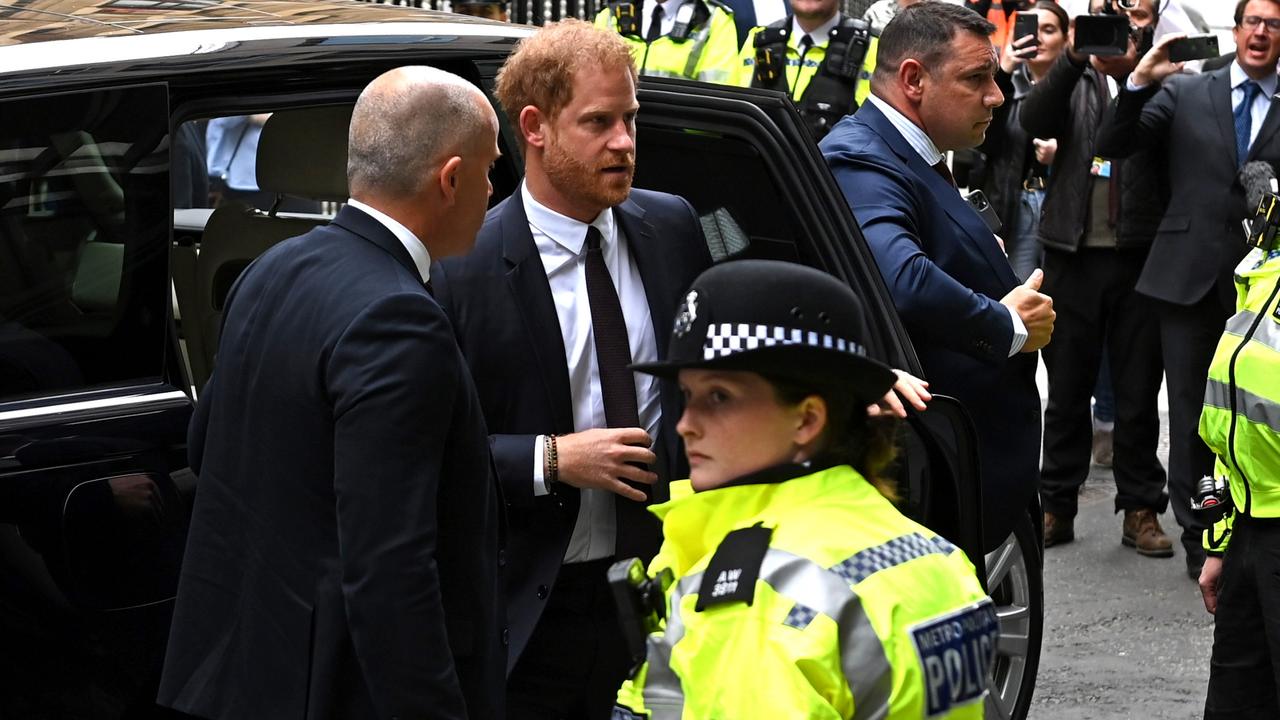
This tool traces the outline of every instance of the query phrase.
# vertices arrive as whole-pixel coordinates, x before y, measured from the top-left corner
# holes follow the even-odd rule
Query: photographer
[[[1114,474],[1116,484],[1115,511],[1124,511],[1121,542],[1147,557],[1170,557],[1174,551],[1156,516],[1166,509],[1165,472],[1157,457],[1159,418],[1157,399],[1161,382],[1158,327],[1151,320],[1151,301],[1134,291],[1168,197],[1159,156],[1147,151],[1125,162],[1101,160],[1096,145],[1097,132],[1109,110],[1116,82],[1122,82],[1137,63],[1139,39],[1157,20],[1153,0],[1138,0],[1132,8],[1119,9],[1108,0],[1092,0],[1092,12],[1124,12],[1132,26],[1124,55],[1091,57],[1075,50],[1076,19],[1067,51],[1025,99],[1021,115],[1022,126],[1033,136],[1058,138],[1058,149],[1050,173],[1038,235],[1045,248],[1045,291],[1057,300],[1059,340],[1043,350],[1050,385],[1044,424],[1041,496],[1045,512],[1045,547],[1072,541],[1079,489],[1088,476],[1092,445],[1090,403],[1105,345],[1109,352],[1116,398]]]
[[[1022,127],[1020,119],[1022,105],[1035,83],[1043,79],[1065,48],[1069,21],[1066,12],[1052,0],[1042,0],[1031,10],[1021,11],[1036,20],[1036,32],[1022,37],[1011,37],[1001,53],[996,81],[1006,99],[1004,104],[994,109],[992,122],[979,149],[984,161],[974,167],[970,180],[986,194],[1003,224],[999,232],[1003,237],[1009,261],[1019,279],[1025,281],[1040,264],[1041,254],[1037,231],[1048,171],[1056,146],[1056,139],[1033,138]]]
[[[1237,173],[1246,160],[1280,161],[1280,120],[1271,98],[1277,89],[1276,66],[1280,53],[1280,0],[1241,0],[1235,7],[1235,60],[1224,68],[1199,75],[1173,77],[1181,65],[1169,61],[1168,49],[1181,35],[1167,35],[1142,59],[1120,93],[1115,113],[1099,130],[1097,154],[1107,157],[1126,157],[1146,148],[1162,153],[1167,164],[1163,180],[1171,186],[1171,199],[1137,284],[1138,291],[1155,299],[1166,374],[1170,416],[1169,491],[1188,554],[1187,569],[1193,573],[1204,556],[1198,540],[1205,525],[1192,514],[1189,503],[1195,481],[1213,471],[1213,455],[1197,433],[1210,361],[1223,327],[1235,304],[1233,270],[1246,251],[1239,223],[1249,214]]]

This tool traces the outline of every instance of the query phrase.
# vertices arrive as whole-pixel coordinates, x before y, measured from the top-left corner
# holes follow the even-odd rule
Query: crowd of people
[[[217,364],[190,429],[191,465],[200,478],[159,701],[193,716],[647,718],[710,717],[980,717],[999,629],[993,608],[963,550],[899,513],[888,477],[897,419],[938,392],[960,398],[975,422],[987,518],[1042,512],[1044,546],[1068,544],[1096,442],[1092,397],[1114,397],[1114,496],[1123,543],[1150,558],[1176,554],[1158,518],[1172,502],[1187,568],[1217,619],[1206,718],[1280,715],[1269,649],[1280,635],[1267,610],[1273,591],[1280,399],[1269,400],[1279,248],[1245,254],[1243,165],[1280,162],[1280,111],[1273,112],[1280,44],[1280,0],[1239,0],[1234,14],[1236,50],[1195,72],[1168,57],[1181,32],[1158,32],[1168,0],[1091,0],[1087,10],[1126,18],[1128,47],[1109,57],[1077,49],[1074,18],[1055,2],[880,0],[859,19],[839,13],[836,0],[792,0],[784,16],[744,27],[731,6],[712,0],[610,3],[593,23],[563,20],[524,38],[498,74],[495,95],[520,144],[524,166],[519,190],[487,212],[498,118],[478,88],[441,70],[404,66],[381,75],[361,93],[350,121],[349,200],[330,224],[277,246],[251,265],[228,298]],[[929,383],[867,357],[864,312],[851,289],[819,271],[773,261],[733,260],[713,266],[695,209],[682,197],[634,188],[636,81],[645,74],[783,90],[797,103],[875,258]],[[640,647],[628,642],[609,568],[635,556],[659,620]],[[240,180],[235,148],[261,124],[250,115],[208,130],[237,140],[210,154],[223,193],[255,193]],[[1192,511],[1200,476],[1223,476],[1220,521]],[[1158,457],[1160,381],[1169,387],[1169,475]],[[1043,412],[1034,372],[1043,354],[1050,393]],[[977,156],[959,183],[948,154]],[[983,542],[994,547],[1008,530],[990,522]],[[1013,9],[1035,20],[1020,36]]]

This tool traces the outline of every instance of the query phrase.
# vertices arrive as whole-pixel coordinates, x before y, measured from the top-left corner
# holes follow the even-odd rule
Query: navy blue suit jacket
[[[1040,434],[1040,401],[1034,379],[1037,353],[1021,353],[1008,358],[1014,328],[1008,310],[998,301],[1017,285],[1016,277],[989,228],[957,191],[926,163],[875,105],[868,102],[835,126],[819,145],[865,236],[917,352],[932,391],[956,397],[965,405],[977,425],[984,491],[984,537],[988,548],[1005,538],[1012,526],[1013,513],[1023,511],[1037,489]]]
[[[537,497],[533,493],[534,444],[537,434],[565,434],[575,432],[565,349],[548,279],[529,228],[519,191],[490,210],[472,253],[433,265],[432,284],[457,333],[458,342],[475,377],[508,510],[510,539],[506,579],[511,639],[509,664],[512,668],[533,631],[556,580],[578,514],[579,500],[576,488],[560,485],[553,494]],[[614,210],[644,284],[660,356],[664,358],[676,310],[691,282],[711,261],[696,214],[687,201],[673,195],[633,189],[631,196]],[[674,428],[683,406],[675,387],[664,384],[661,397],[662,424],[654,449],[659,480],[650,497],[657,502],[666,498],[666,483],[685,472],[683,452]],[[658,549],[656,543],[645,551],[651,556]]]
[[[205,718],[500,718],[506,665],[498,565],[502,507],[476,392],[444,312],[427,292],[405,247],[371,216],[348,206],[328,225],[274,247],[249,266],[229,295],[216,369],[202,394],[189,432],[191,463],[199,480],[159,697],[161,703]]]

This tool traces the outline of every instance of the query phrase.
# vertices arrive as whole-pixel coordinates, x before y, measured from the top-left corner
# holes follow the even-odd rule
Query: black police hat
[[[633,370],[671,379],[683,368],[713,368],[750,371],[795,380],[823,389],[836,387],[850,392],[868,405],[884,397],[897,378],[887,366],[866,356],[864,342],[867,335],[861,303],[851,289],[825,272],[792,263],[766,260],[736,260],[713,266],[695,279],[676,317],[665,361],[631,365]]]

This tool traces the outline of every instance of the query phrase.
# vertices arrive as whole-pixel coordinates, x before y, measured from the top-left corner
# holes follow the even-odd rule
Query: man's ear
[[[520,133],[528,146],[541,148],[545,146],[546,118],[540,109],[531,105],[523,108],[518,117]]]
[[[919,103],[923,94],[923,86],[927,72],[921,63],[913,58],[907,58],[899,66],[897,77],[900,87],[905,97],[914,103]]]
[[[442,164],[437,174],[437,178],[446,206],[455,204],[458,191],[458,175],[461,169],[462,160],[461,156],[452,156]]]

